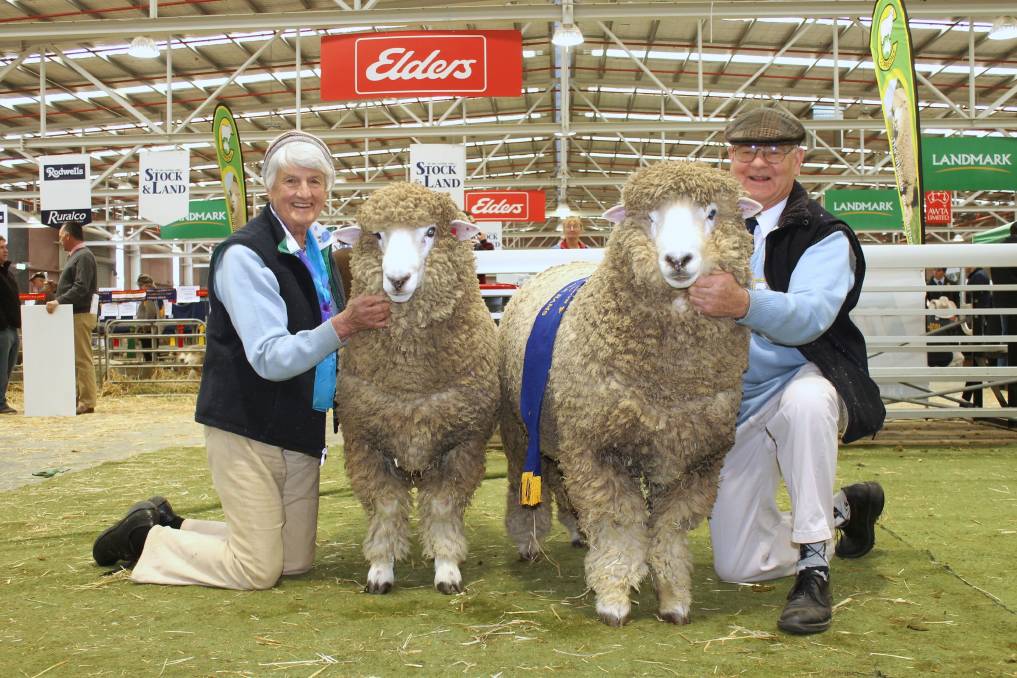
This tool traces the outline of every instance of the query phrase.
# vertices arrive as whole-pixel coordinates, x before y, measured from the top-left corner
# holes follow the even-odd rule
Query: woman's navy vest
[[[246,359],[242,343],[224,306],[215,293],[215,272],[224,252],[230,247],[240,245],[253,250],[275,276],[287,311],[287,325],[290,333],[313,329],[321,323],[320,309],[311,276],[297,257],[278,251],[278,244],[286,238],[283,228],[266,206],[260,214],[218,246],[213,254],[207,282],[210,308],[206,331],[206,351],[195,416],[195,421],[270,445],[319,457],[325,446],[325,414],[311,408],[315,367],[287,381],[273,382],[259,376]],[[333,297],[340,312],[344,306],[344,297],[338,277],[330,270]],[[326,255],[325,259],[331,269],[332,258]]]

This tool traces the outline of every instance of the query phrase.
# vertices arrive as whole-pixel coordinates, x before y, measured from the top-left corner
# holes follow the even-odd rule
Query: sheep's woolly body
[[[541,445],[544,455],[558,461],[568,494],[555,496],[573,505],[592,548],[587,558],[587,582],[598,593],[598,606],[628,610],[628,588],[637,586],[649,567],[653,570],[664,618],[676,610],[687,610],[690,564],[683,535],[709,513],[714,499],[720,463],[734,440],[735,421],[741,397],[741,375],[747,363],[748,331],[730,320],[707,319],[686,302],[688,292],[667,286],[658,269],[656,249],[646,233],[648,213],[669,198],[687,195],[701,204],[717,203],[721,215],[704,253],[712,268],[731,272],[741,285],[748,284],[751,243],[737,208],[738,184],[726,174],[689,163],[666,163],[644,169],[631,178],[622,194],[627,216],[611,235],[603,261],[595,270],[587,263],[555,267],[531,279],[511,302],[501,322],[499,354],[503,401],[502,434],[510,464],[507,527],[524,555],[534,554],[540,534],[549,523],[547,502],[536,510],[518,508],[518,479],[527,444],[518,409],[523,357],[530,327],[539,308],[568,282],[593,272],[563,318],[555,344],[541,422]]]
[[[451,235],[449,223],[456,213],[452,200],[412,184],[398,184],[375,192],[360,211],[360,222],[365,231],[376,232],[396,226],[436,225],[439,229],[420,284],[410,301],[393,304],[388,328],[356,333],[342,351],[338,395],[338,411],[345,441],[346,468],[354,490],[367,511],[371,522],[364,548],[368,561],[403,559],[408,553],[409,487],[417,486],[425,556],[459,562],[467,555],[461,517],[484,473],[484,450],[495,424],[499,396],[495,360],[495,327],[479,293],[472,251]],[[353,277],[352,294],[381,293],[382,254],[376,238],[366,233],[355,245],[351,265]]]

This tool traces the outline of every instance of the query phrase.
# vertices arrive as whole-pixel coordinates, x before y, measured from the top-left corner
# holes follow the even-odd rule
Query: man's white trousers
[[[734,446],[726,457],[721,473],[718,494],[710,522],[715,571],[721,580],[734,582],[755,582],[793,575],[799,556],[798,544],[831,540],[834,533],[833,495],[838,447],[838,425],[842,405],[834,388],[813,363],[807,363],[783,389],[768,401],[760,411],[738,426]],[[791,513],[778,510],[776,496],[782,477],[790,495]]]

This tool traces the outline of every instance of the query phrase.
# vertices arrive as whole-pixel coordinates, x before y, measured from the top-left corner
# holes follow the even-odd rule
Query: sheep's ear
[[[468,240],[480,232],[480,228],[468,221],[456,219],[451,221],[450,228],[452,235],[460,241]]]
[[[737,204],[743,219],[757,215],[763,209],[763,205],[756,201],[748,197],[743,196],[738,198]]]
[[[362,234],[362,229],[358,226],[352,225],[337,229],[334,233],[335,238],[344,243],[352,246],[358,241]]]
[[[610,208],[602,214],[602,218],[606,219],[616,225],[622,222],[626,216],[626,211],[624,205],[619,204]]]

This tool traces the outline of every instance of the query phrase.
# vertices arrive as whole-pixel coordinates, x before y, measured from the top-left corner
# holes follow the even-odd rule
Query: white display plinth
[[[73,331],[73,310],[70,304],[61,304],[53,314],[48,313],[44,305],[22,306],[23,369],[24,379],[24,415],[29,416],[76,416],[76,390]]]

